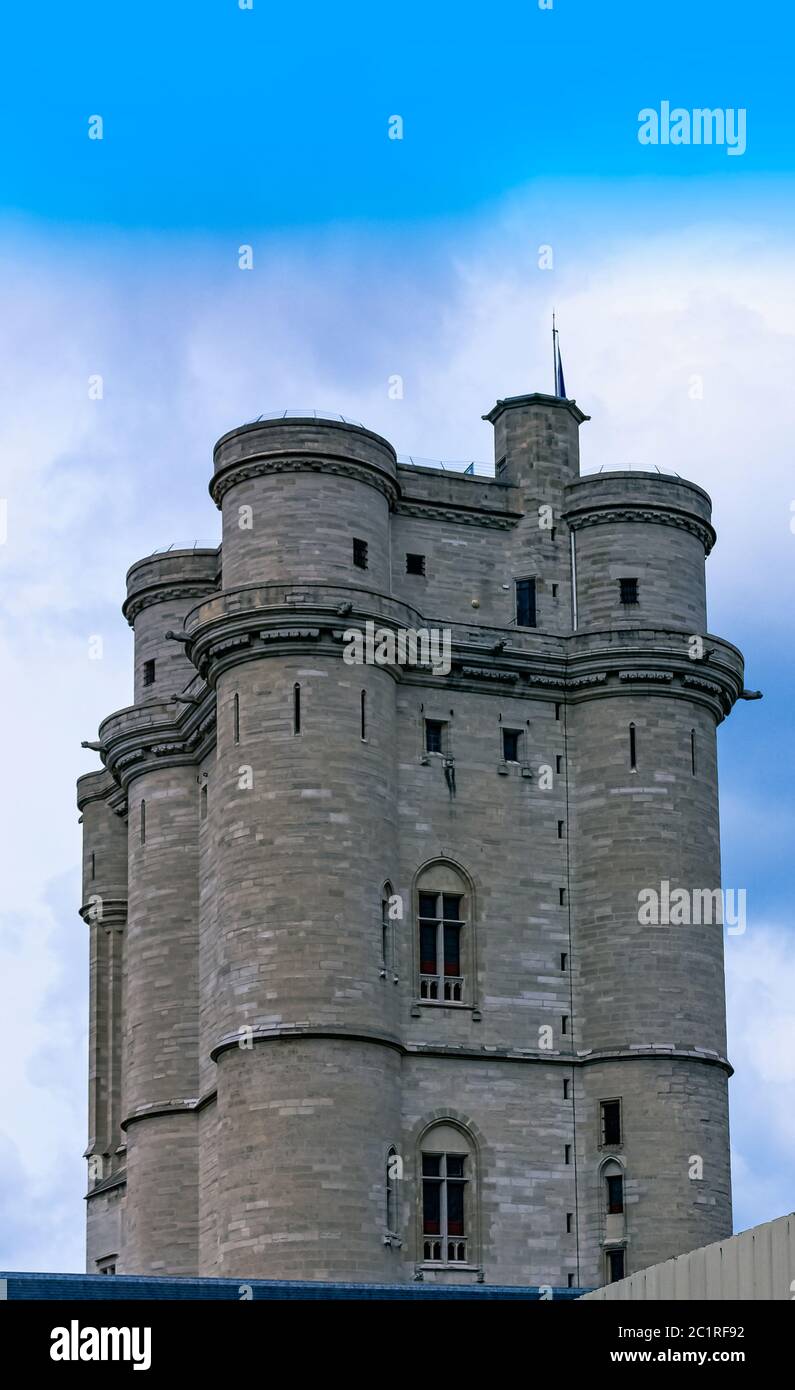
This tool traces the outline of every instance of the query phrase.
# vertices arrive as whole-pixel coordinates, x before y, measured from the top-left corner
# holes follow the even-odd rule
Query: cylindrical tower
[[[278,420],[227,435],[216,450],[215,494],[224,510],[224,589],[220,598],[196,609],[188,621],[193,654],[217,694],[217,759],[207,785],[207,840],[214,848],[214,890],[217,927],[213,1055],[217,1062],[218,1159],[217,1214],[219,1273],[280,1278],[395,1278],[396,1265],[386,1244],[381,1175],[388,1149],[399,1137],[397,991],[380,966],[382,887],[396,881],[395,674],[380,666],[345,664],[339,630],[355,623],[388,593],[388,513],[396,460],[390,446],[367,431],[334,422]]]
[[[165,637],[168,630],[181,631],[185,611],[215,589],[219,581],[220,557],[218,549],[196,548],[155,553],[136,562],[127,573],[127,596],[122,610],[135,634],[134,685],[134,703],[169,701],[174,692],[180,693],[196,674],[181,644]]]
[[[678,480],[631,474],[588,478],[570,488],[570,523],[575,530],[578,627],[572,642],[573,694],[567,709],[568,796],[571,809],[571,905],[574,952],[575,1045],[584,1062],[575,1096],[582,1283],[598,1283],[718,1239],[731,1231],[722,919],[709,919],[720,884],[716,728],[725,711],[721,691],[742,688],[740,654],[717,639],[691,641],[705,636],[704,557],[713,539],[706,494]]]
[[[85,1155],[88,1159],[87,1272],[96,1273],[100,1260],[118,1257],[122,1248],[121,1199],[124,1183],[124,1137],[122,1133],[122,1055],[123,1041],[125,932],[127,919],[127,833],[125,823],[106,800],[114,789],[112,779],[104,772],[83,776],[78,782],[78,803],[83,823],[83,884],[81,914],[90,932],[89,1069],[89,1137]]]

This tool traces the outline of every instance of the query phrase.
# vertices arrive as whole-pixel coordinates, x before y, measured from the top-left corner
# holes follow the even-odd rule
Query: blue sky
[[[719,541],[708,565],[710,627],[745,650],[749,686],[765,690],[764,702],[741,705],[719,732],[724,884],[748,890],[748,932],[726,942],[736,1219],[738,1229],[792,1209],[795,1141],[795,938],[792,929],[792,453],[788,404],[795,370],[795,239],[790,61],[794,27],[788,5],[587,3],[425,4],[278,7],[269,2],[117,3],[17,6],[0,20],[5,65],[0,118],[0,497],[8,500],[8,538],[0,547],[0,697],[7,740],[0,808],[0,1044],[0,1268],[81,1268],[85,1117],[86,937],[77,915],[79,842],[73,779],[95,763],[79,746],[105,714],[131,700],[131,637],[119,613],[126,567],[156,546],[218,536],[218,517],[207,495],[213,441],[234,424],[271,409],[308,405],[348,414],[385,433],[400,451],[433,457],[489,459],[491,430],[479,418],[497,396],[550,387],[549,318],[557,307],[568,387],[592,418],[581,433],[585,469],[637,464],[683,473],[711,492]],[[640,146],[637,113],[666,99],[674,105],[747,109],[747,151],[737,158],[717,146]],[[395,372],[405,379],[403,400],[391,400],[386,383]],[[239,245],[254,247],[254,270],[238,270]],[[88,141],[89,116],[103,116],[104,140]],[[87,381],[103,375],[103,401],[89,401]],[[404,139],[387,139],[389,117],[403,117]],[[103,660],[88,660],[90,637],[103,636]],[[553,247],[553,268],[539,268],[539,246]]]

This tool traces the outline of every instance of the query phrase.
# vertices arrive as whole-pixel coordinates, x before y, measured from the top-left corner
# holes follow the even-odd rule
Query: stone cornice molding
[[[182,601],[192,598],[201,599],[217,592],[212,586],[190,579],[177,581],[171,577],[161,582],[152,584],[130,595],[122,605],[122,612],[131,627],[134,627],[135,621],[141,612],[152,606],[167,602]]]
[[[90,927],[95,926],[107,929],[123,929],[126,925],[128,913],[128,898],[119,898],[107,897],[99,892],[88,896],[88,900],[79,907],[79,914],[85,923]],[[91,897],[98,901],[91,902]]]
[[[504,530],[511,530],[523,520],[523,513],[511,513],[480,507],[467,508],[463,505],[437,500],[412,498],[399,500],[394,507],[395,515],[422,519]]]
[[[333,1039],[380,1045],[396,1050],[406,1057],[439,1057],[492,1062],[496,1060],[541,1065],[558,1064],[570,1067],[585,1067],[606,1062],[671,1059],[676,1061],[695,1062],[717,1067],[732,1075],[733,1068],[725,1056],[713,1050],[654,1043],[622,1047],[572,1051],[501,1047],[488,1044],[474,1046],[407,1041],[392,1034],[368,1030],[304,1024],[284,1024],[270,1027],[254,1027],[246,1033],[245,1045],[241,1046],[240,1032],[222,1036],[211,1049],[210,1058],[215,1061],[230,1049],[246,1054],[253,1045],[283,1041]],[[212,1092],[193,1107],[212,1098]]]
[[[172,1098],[133,1107],[121,1122],[121,1128],[125,1133],[129,1125],[149,1118],[178,1115],[193,1115],[200,1106],[200,1097],[190,1098]]]
[[[712,525],[696,515],[665,504],[656,505],[648,502],[601,503],[594,501],[578,507],[571,507],[563,513],[562,519],[575,531],[591,525],[609,523],[645,523],[672,526],[690,532],[701,541],[708,556],[716,540],[716,533]]]
[[[399,487],[396,480],[373,463],[331,453],[303,453],[290,451],[289,455],[261,453],[249,455],[224,465],[214,476],[209,485],[210,496],[219,508],[227,491],[241,482],[281,473],[296,473],[311,472],[346,477],[373,487],[384,495],[392,507],[399,496]]]

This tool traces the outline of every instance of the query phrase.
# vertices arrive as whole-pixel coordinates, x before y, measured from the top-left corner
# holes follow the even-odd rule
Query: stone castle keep
[[[488,416],[496,433],[494,478],[400,464],[388,441],[344,419],[269,418],[232,430],[216,444],[211,494],[223,517],[222,547],[154,553],[130,568],[124,612],[135,633],[134,704],[107,717],[98,733],[103,769],[78,780],[84,835],[82,911],[91,939],[88,1270],[127,1273],[392,1282],[412,1280],[593,1287],[731,1233],[722,926],[640,925],[637,895],[664,882],[690,891],[720,887],[715,729],[743,693],[742,655],[706,630],[705,559],[715,539],[707,494],[679,477],[626,470],[579,476],[578,430],[585,417],[573,401],[537,394],[500,400]],[[348,664],[345,641],[369,623],[389,631],[450,629],[449,673],[420,664]]]

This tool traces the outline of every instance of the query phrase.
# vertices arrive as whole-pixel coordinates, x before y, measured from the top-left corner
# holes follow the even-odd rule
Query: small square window
[[[353,538],[353,562],[355,566],[364,569],[368,569],[368,544],[365,540],[358,538]]]
[[[521,759],[521,741],[522,735],[521,731],[506,729],[502,729],[503,755],[503,759],[507,762],[514,762],[518,763]]]
[[[619,578],[620,592],[620,600],[623,605],[637,605],[639,601],[638,594],[638,579],[632,576],[632,578]]]
[[[406,573],[412,575],[425,576],[425,556],[421,554],[406,553]]]
[[[620,1145],[622,1141],[621,1110],[620,1100],[602,1101],[600,1105],[601,1119],[601,1144],[606,1145]]]
[[[151,659],[144,662],[143,669],[143,683],[145,687],[152,685],[155,681],[155,659]]]
[[[445,750],[445,741],[446,723],[442,721],[427,719],[425,723],[425,750],[429,753],[443,754]]]

